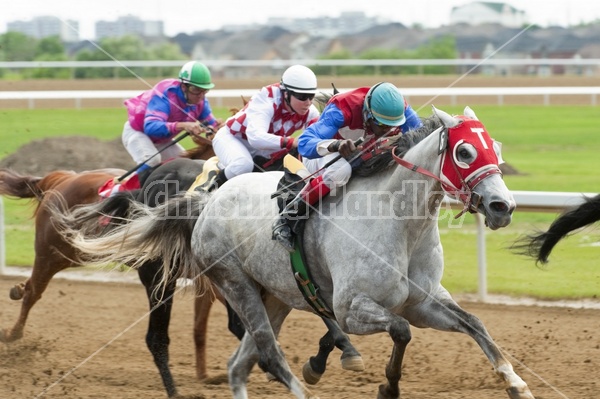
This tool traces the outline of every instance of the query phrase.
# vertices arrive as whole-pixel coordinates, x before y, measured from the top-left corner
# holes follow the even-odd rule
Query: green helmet
[[[363,108],[366,114],[366,119],[373,118],[380,123],[389,126],[399,126],[405,123],[406,118],[404,114],[405,108],[405,102],[397,87],[390,83],[386,82],[381,82],[371,87],[367,94]]]
[[[181,82],[195,86],[207,90],[211,89],[215,86],[211,81],[211,75],[209,69],[203,64],[199,62],[195,61],[190,61],[183,66],[179,73],[179,78]]]

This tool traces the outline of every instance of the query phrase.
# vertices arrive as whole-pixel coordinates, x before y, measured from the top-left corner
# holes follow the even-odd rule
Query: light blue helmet
[[[373,118],[381,124],[389,126],[399,126],[405,123],[406,118],[404,114],[405,108],[405,102],[397,87],[390,83],[386,82],[380,82],[372,87],[368,92],[365,101],[363,109],[366,114],[366,119]]]

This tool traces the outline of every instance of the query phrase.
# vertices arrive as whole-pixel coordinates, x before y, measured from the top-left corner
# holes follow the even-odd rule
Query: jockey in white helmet
[[[200,189],[209,191],[219,186],[229,179],[241,174],[252,172],[256,166],[259,171],[262,165],[255,164],[255,159],[267,160],[269,162],[279,161],[290,151],[298,147],[298,139],[292,136],[296,132],[304,129],[319,118],[319,110],[311,103],[317,91],[317,78],[310,69],[302,65],[293,65],[285,70],[279,82],[264,87],[251,97],[250,101],[238,112],[227,120],[223,126],[217,133],[213,141],[213,147],[218,158],[219,171],[215,178],[202,185]]]

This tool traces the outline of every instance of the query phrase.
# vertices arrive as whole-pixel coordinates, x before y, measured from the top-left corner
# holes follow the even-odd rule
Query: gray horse
[[[514,371],[478,318],[460,308],[440,282],[443,274],[443,253],[438,226],[444,194],[464,203],[464,212],[480,212],[492,230],[508,226],[516,203],[501,177],[499,144],[492,140],[471,109],[467,107],[463,116],[453,116],[436,109],[423,128],[400,137],[386,159],[377,158],[379,167],[368,177],[357,174],[344,189],[326,197],[305,225],[304,245],[314,284],[319,287],[320,298],[331,310],[342,329],[347,333],[363,335],[387,332],[393,341],[393,350],[385,372],[387,382],[379,386],[378,399],[399,398],[402,361],[411,336],[410,325],[466,333],[477,342],[502,380],[510,398],[529,399],[534,398],[527,385]],[[134,264],[161,257],[165,260],[165,281],[178,277],[168,272],[174,264],[184,274],[209,276],[240,316],[248,332],[228,362],[229,383],[235,399],[247,398],[246,380],[256,362],[281,382],[298,398],[316,398],[291,371],[276,340],[282,324],[292,308],[308,311],[314,310],[302,294],[290,269],[290,255],[272,240],[270,227],[278,212],[277,202],[269,197],[276,189],[281,173],[244,174],[232,179],[211,196],[189,195],[155,210],[140,208],[127,224],[110,235],[97,238],[86,236],[85,231],[66,228],[64,232],[85,255],[100,263],[112,262]],[[73,226],[78,214],[65,224]]]

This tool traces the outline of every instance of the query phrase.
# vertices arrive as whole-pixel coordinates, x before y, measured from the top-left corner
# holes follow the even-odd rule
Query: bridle
[[[495,174],[503,174],[497,164],[489,164],[479,169],[471,176],[465,176],[466,173],[458,168],[456,160],[453,154],[453,149],[448,144],[447,138],[440,146],[439,151],[442,156],[442,161],[440,164],[440,175],[445,165],[451,164],[456,176],[455,181],[443,180],[435,174],[424,168],[407,161],[399,157],[396,153],[396,147],[392,149],[392,155],[395,162],[404,167],[413,171],[432,178],[441,183],[442,188],[447,195],[460,200],[464,206],[463,210],[454,218],[458,218],[467,212],[472,213],[476,213],[478,208],[482,201],[482,197],[474,191],[475,187],[485,179]],[[448,137],[450,130],[445,127],[440,130],[440,138]],[[463,141],[458,141],[454,147],[458,146]],[[494,151],[491,147],[488,151]]]

